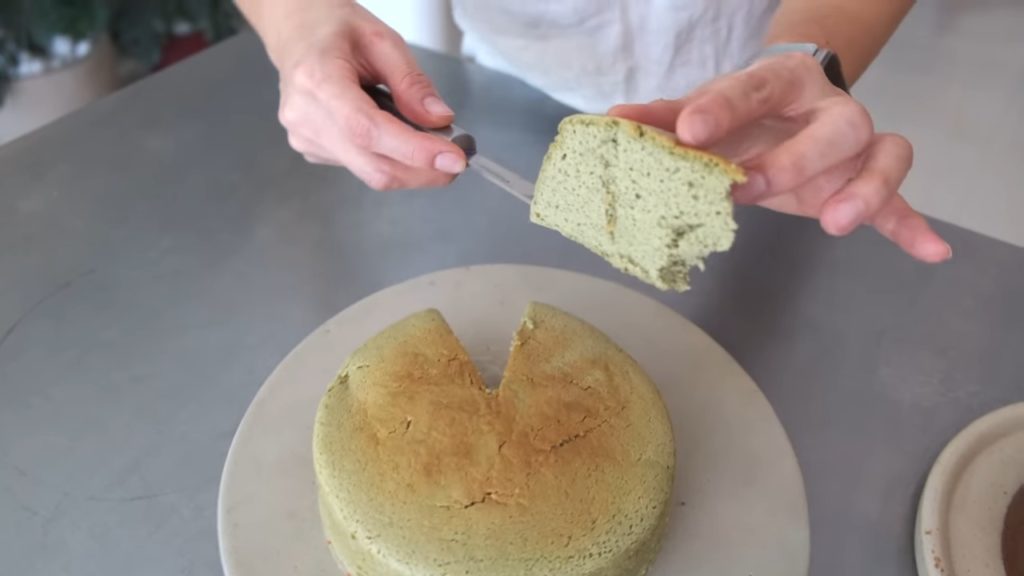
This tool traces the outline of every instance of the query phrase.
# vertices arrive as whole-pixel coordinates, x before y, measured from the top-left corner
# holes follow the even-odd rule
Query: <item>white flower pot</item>
[[[61,68],[15,81],[0,108],[0,145],[52,121],[118,88],[119,84],[116,52],[110,40],[104,36],[95,41],[91,53],[81,60]]]

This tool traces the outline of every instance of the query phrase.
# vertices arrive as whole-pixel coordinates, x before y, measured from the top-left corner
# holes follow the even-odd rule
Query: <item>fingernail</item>
[[[831,208],[832,216],[838,232],[844,234],[850,232],[861,223],[865,212],[865,206],[862,200],[856,197],[848,197],[839,201]]]
[[[458,174],[464,171],[465,167],[465,160],[457,154],[448,152],[439,153],[435,158],[434,165],[436,169],[449,174]]]
[[[752,203],[767,193],[767,182],[764,176],[757,172],[748,172],[746,182],[735,187],[733,193],[733,197],[734,201],[742,203]]]
[[[694,113],[686,119],[680,135],[684,143],[695,145],[702,144],[710,138],[714,129],[714,120],[710,115],[699,113]]]
[[[919,259],[932,263],[942,263],[950,260],[953,256],[951,246],[945,242],[940,240],[938,241],[928,241],[925,246],[919,249]]]
[[[450,116],[455,114],[441,99],[436,96],[428,96],[423,101],[424,108],[431,114],[437,116]]]

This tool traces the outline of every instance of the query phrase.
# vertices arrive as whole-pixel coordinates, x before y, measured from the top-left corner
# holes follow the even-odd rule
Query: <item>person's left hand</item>
[[[782,54],[762,59],[744,70],[717,78],[679,100],[661,100],[646,104],[619,105],[608,113],[674,132],[681,143],[718,152],[744,166],[749,181],[734,188],[733,197],[737,203],[757,204],[774,210],[819,219],[824,231],[839,236],[848,234],[863,224],[869,224],[916,259],[934,264],[951,258],[950,246],[932,230],[925,218],[911,207],[898,191],[912,164],[912,146],[898,134],[876,133],[870,116],[865,107],[829,82],[816,60],[805,54]]]

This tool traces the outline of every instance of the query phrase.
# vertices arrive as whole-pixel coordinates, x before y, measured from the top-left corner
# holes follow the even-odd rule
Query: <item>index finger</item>
[[[466,158],[462,150],[451,142],[443,138],[417,130],[377,106],[357,83],[347,83],[338,86],[331,97],[330,105],[337,123],[337,132],[329,137],[338,147],[351,147],[376,153],[415,168],[434,169],[453,174],[461,172],[465,168]]]
[[[757,63],[743,70],[714,80],[683,100],[683,108],[676,122],[676,132],[681,142],[694,146],[704,146],[712,144],[739,127],[771,115],[786,115],[811,103],[821,93],[815,82],[808,81],[816,74],[823,74],[815,60],[807,55],[794,53],[776,56]]]
[[[919,260],[928,263],[938,263],[952,258],[952,248],[931,227],[926,219],[919,213],[915,211],[901,195],[895,194],[873,218],[872,223],[876,230],[909,254]]]

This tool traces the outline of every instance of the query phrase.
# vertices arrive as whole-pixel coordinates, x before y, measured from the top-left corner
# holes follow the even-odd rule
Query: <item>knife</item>
[[[368,86],[364,88],[367,93],[381,109],[393,115],[416,130],[431,134],[449,141],[459,147],[466,155],[468,166],[484,178],[510,193],[517,198],[529,204],[534,196],[534,184],[490,159],[478,153],[476,140],[470,133],[453,124],[445,128],[431,129],[419,126],[402,115],[387,88],[382,86]]]

